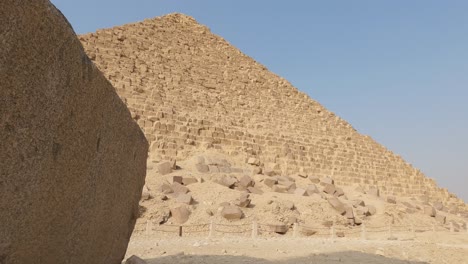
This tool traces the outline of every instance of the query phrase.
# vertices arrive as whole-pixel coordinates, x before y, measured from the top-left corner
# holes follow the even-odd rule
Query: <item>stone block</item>
[[[183,177],[182,178],[182,184],[186,186],[192,184],[197,183],[198,181],[195,177],[189,176],[185,176]]]
[[[286,193],[288,192],[288,188],[284,186],[279,185],[275,185],[272,187],[272,191],[280,193]]]
[[[266,185],[272,188],[277,182],[277,180],[273,178],[265,178],[263,182]]]
[[[316,194],[320,193],[320,192],[316,185],[314,184],[310,185],[309,185],[306,190],[308,195],[308,196],[312,196],[314,193],[318,193]]]
[[[333,195],[336,191],[336,189],[334,185],[332,184],[325,184],[323,191],[324,192],[330,195]]]
[[[310,176],[308,177],[311,182],[315,184],[319,184],[320,182],[320,178],[316,176]]]
[[[339,214],[343,215],[347,212],[346,211],[344,204],[337,198],[335,197],[331,197],[327,199],[329,203]]]
[[[294,194],[300,196],[308,196],[308,194],[306,190],[302,188],[297,188],[294,190]]]
[[[372,187],[370,187],[366,193],[370,195],[378,197],[380,196],[380,192],[378,188],[374,186]]]
[[[236,205],[240,207],[248,207],[250,205],[251,201],[251,199],[249,199],[249,194],[247,193],[243,193],[239,196],[241,197],[236,201]]]
[[[173,163],[170,161],[163,161],[157,164],[156,165],[157,170],[159,174],[164,175],[171,173],[172,173],[173,169]]]
[[[438,223],[443,225],[444,224],[446,223],[446,216],[442,215],[438,213],[437,213],[435,217],[435,219]]]
[[[189,191],[189,189],[181,184],[177,182],[175,182],[170,185],[172,186],[170,186],[173,191],[176,195],[188,193]]]
[[[232,205],[227,205],[226,207],[225,205],[221,211],[221,215],[226,219],[231,220],[238,220],[242,218],[243,217],[243,213],[241,209],[239,207]]]
[[[176,197],[177,202],[182,203],[189,205],[192,204],[193,198],[192,200],[192,195],[188,193],[179,193]]]
[[[171,208],[170,210],[172,218],[176,224],[182,224],[186,222],[189,218],[191,213],[185,205],[181,205],[181,206]]]
[[[281,223],[276,223],[278,224],[270,224],[269,223],[268,228],[270,232],[274,232],[280,234],[286,234],[289,229],[290,228],[286,225]]]
[[[328,185],[334,185],[334,180],[332,178],[328,177],[324,177],[320,180],[320,184],[323,186]]]
[[[246,188],[249,187],[253,187],[255,182],[253,180],[250,176],[244,175],[246,176],[244,176],[240,179],[239,184],[240,185]]]
[[[336,190],[334,194],[332,195],[336,195],[334,196],[339,197],[344,196],[344,192],[342,188],[336,188]]]

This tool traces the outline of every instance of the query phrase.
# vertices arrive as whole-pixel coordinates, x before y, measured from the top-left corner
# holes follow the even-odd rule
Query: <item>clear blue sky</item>
[[[274,72],[287,79],[294,85],[352,124],[359,132],[369,135],[419,168],[428,176],[468,202],[468,1],[438,0],[347,1],[343,0],[305,1],[238,0],[234,1],[183,0],[52,0],[69,20],[78,34],[141,20],[174,12],[180,12],[191,16]]]

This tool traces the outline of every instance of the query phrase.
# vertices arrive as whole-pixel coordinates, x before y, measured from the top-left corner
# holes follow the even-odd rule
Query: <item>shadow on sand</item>
[[[385,264],[427,264],[428,262],[409,261],[384,257],[383,256],[375,255],[354,251],[346,251],[344,252],[338,252],[326,254],[318,254],[310,255],[305,257],[285,258],[275,261],[271,261],[263,259],[244,256],[218,255],[181,255],[163,256],[158,258],[146,259],[148,264],[187,264],[192,263],[197,264],[221,264],[247,263],[270,264],[293,264],[300,263],[315,264],[313,263],[321,264],[352,263]]]

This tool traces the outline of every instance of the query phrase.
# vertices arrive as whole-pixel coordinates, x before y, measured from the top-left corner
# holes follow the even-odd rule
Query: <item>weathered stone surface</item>
[[[320,182],[320,178],[316,176],[310,176],[308,177],[311,182],[315,184],[321,183]]]
[[[343,214],[342,215],[346,213],[346,210],[344,205],[339,199],[334,197],[327,198],[329,203],[339,214]]]
[[[336,190],[334,194],[332,195],[336,195],[334,196],[339,197],[344,196],[344,192],[342,188],[336,188]]]
[[[325,177],[321,179],[320,182],[321,185],[332,185],[334,184],[334,180],[332,178],[328,177]]]
[[[197,183],[198,181],[195,177],[189,176],[184,176],[186,177],[182,177],[182,184],[186,186],[194,183]]]
[[[0,245],[9,245],[9,250],[2,253],[0,262],[9,264],[28,263],[121,263],[138,214],[138,205],[144,184],[148,144],[141,130],[132,119],[130,113],[111,85],[89,59],[70,25],[60,12],[47,0],[1,0],[0,5],[0,210]]]
[[[147,200],[151,199],[150,191],[148,187],[145,185],[143,188],[141,198],[142,202],[143,200]]]
[[[236,205],[240,207],[248,207],[250,205],[251,201],[251,199],[249,199],[249,194],[247,193],[241,193],[240,197],[239,198],[236,202]]]
[[[320,192],[316,185],[312,184],[313,185],[309,185],[307,188],[307,190],[306,190],[308,195],[310,196],[314,194],[315,193],[320,193]]]
[[[182,224],[186,222],[189,218],[191,213],[185,205],[180,205],[182,206],[175,207],[170,209],[171,215],[175,223],[180,224]]]
[[[294,190],[294,194],[300,196],[308,196],[308,194],[306,190],[301,188],[298,188]]]
[[[176,195],[180,194],[184,194],[189,192],[189,189],[186,187],[177,182],[175,182],[170,185],[172,186],[170,186],[173,191]]]
[[[238,220],[242,218],[243,214],[242,210],[239,207],[231,205],[227,205],[226,207],[225,205],[221,211],[221,215],[225,218],[229,220]]]

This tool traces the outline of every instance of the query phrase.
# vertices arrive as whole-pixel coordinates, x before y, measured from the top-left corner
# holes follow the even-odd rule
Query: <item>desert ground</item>
[[[313,238],[259,238],[255,239],[234,237],[214,238],[175,238],[163,239],[153,236],[136,236],[132,237],[126,257],[133,255],[139,256],[150,264],[183,263],[204,263],[208,264],[223,263],[282,263],[286,264],[293,263],[321,263],[325,264],[340,263],[364,263],[395,264],[438,263],[457,264],[468,263],[468,233],[427,232],[418,234],[415,239],[389,240],[383,235],[378,239],[367,240],[343,238],[332,239],[328,238],[321,239]]]

